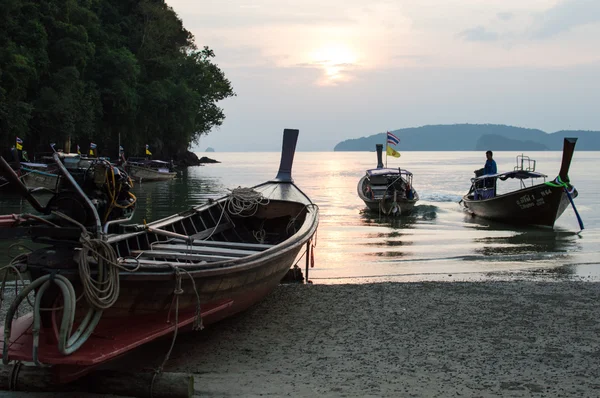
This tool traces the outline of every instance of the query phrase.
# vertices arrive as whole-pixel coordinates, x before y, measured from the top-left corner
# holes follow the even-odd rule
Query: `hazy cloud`
[[[507,21],[511,20],[514,16],[514,14],[510,12],[502,12],[497,14],[498,19],[505,21]]]
[[[495,41],[499,38],[497,33],[488,31],[485,27],[481,26],[477,26],[477,27],[465,30],[458,34],[458,36],[468,41]]]
[[[231,28],[264,27],[270,25],[305,25],[309,26],[332,25],[346,25],[355,24],[356,20],[339,15],[322,15],[308,12],[300,13],[279,14],[274,12],[263,12],[260,7],[254,8],[241,7],[227,11],[227,18],[222,18],[220,14],[202,13],[194,16],[194,23],[204,29],[210,28],[215,29]]]
[[[535,26],[533,30],[533,37],[543,39],[549,38],[572,29],[579,26],[598,23],[600,22],[600,0],[564,0],[546,11],[535,16]]]

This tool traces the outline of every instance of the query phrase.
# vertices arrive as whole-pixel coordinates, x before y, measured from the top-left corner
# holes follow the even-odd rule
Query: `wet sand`
[[[201,396],[340,396],[355,397],[374,396],[433,397],[466,396],[471,397],[600,396],[600,283],[558,282],[542,283],[517,281],[512,282],[456,283],[392,283],[361,285],[311,285],[281,286],[263,302],[241,315],[208,328],[203,333],[183,335],[177,342],[168,370],[197,373],[196,389]]]
[[[219,397],[300,396],[357,397],[380,396],[409,397],[517,397],[600,396],[600,283],[563,281],[559,282],[504,281],[500,282],[458,282],[390,283],[355,285],[283,285],[262,302],[240,315],[208,327],[203,332],[192,332],[179,336],[166,370],[196,374],[196,395]],[[170,338],[149,345],[130,355],[128,367],[149,368],[156,366],[162,361],[170,343]]]

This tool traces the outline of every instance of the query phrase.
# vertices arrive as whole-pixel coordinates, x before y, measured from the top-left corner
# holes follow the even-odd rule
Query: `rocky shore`
[[[219,163],[218,161],[204,156],[200,158],[194,153],[189,151],[184,152],[177,155],[174,161],[178,167],[182,167],[195,166],[204,164],[215,163]]]

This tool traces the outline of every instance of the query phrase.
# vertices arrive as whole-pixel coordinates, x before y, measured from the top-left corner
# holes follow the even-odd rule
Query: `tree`
[[[13,145],[15,136],[24,138],[29,151],[47,151],[49,142],[63,142],[69,139],[83,147],[91,141],[96,142],[103,153],[116,155],[118,138],[133,153],[143,154],[144,144],[150,144],[155,155],[168,157],[175,156],[188,148],[190,144],[223,122],[225,115],[218,102],[235,94],[229,81],[213,62],[214,52],[207,47],[198,49],[190,32],[186,30],[174,11],[161,0],[3,0],[0,15],[3,22],[0,26],[0,143],[4,148]]]

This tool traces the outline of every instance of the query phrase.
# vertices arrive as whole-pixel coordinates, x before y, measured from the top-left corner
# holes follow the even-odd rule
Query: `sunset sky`
[[[202,139],[196,150],[203,151],[209,146],[218,151],[278,151],[281,146],[281,134],[284,128],[300,128],[299,150],[332,150],[335,144],[345,139],[371,135],[383,131],[429,124],[494,123],[541,129],[548,132],[566,129],[600,130],[600,0],[395,0],[391,1],[339,0],[316,1],[253,0],[167,0],[194,36],[198,47],[209,46],[216,54],[214,61],[231,81],[237,96],[222,102],[226,117],[224,124]]]

